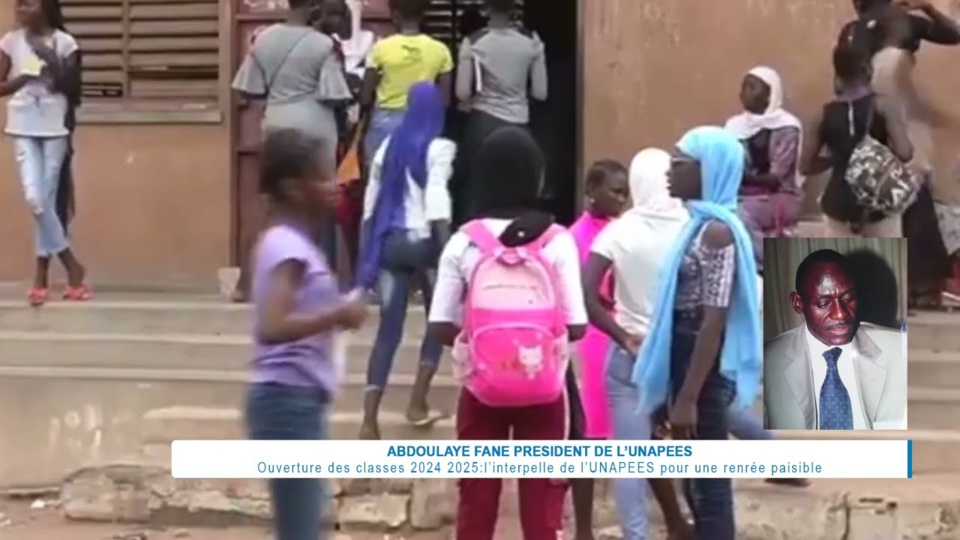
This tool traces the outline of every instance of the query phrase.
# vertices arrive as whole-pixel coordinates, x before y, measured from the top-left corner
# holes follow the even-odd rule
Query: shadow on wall
[[[895,273],[885,259],[877,253],[866,250],[856,250],[846,254],[849,269],[858,289],[858,313],[862,322],[867,322],[899,330],[902,324],[898,317],[898,309],[900,294]]]

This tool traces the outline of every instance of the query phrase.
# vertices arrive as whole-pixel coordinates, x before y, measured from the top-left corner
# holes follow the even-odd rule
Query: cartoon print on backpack
[[[531,347],[525,347],[518,345],[518,359],[527,378],[532,379],[543,369],[543,354],[541,346]]]

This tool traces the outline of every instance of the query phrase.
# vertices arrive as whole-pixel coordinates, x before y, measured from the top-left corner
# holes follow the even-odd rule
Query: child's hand
[[[368,307],[366,299],[362,293],[358,291],[353,291],[348,296],[346,302],[335,311],[335,317],[338,324],[348,329],[355,329],[360,327],[368,316]]]

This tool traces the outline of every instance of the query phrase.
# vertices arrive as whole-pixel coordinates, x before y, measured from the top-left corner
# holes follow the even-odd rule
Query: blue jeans
[[[249,389],[246,408],[246,419],[250,438],[256,440],[322,440],[327,436],[326,419],[328,401],[321,389],[271,384],[255,384]],[[321,527],[323,509],[327,503],[324,485],[319,479],[270,479],[269,484],[274,517],[275,540],[317,540],[326,538],[325,529]]]
[[[69,248],[63,224],[58,216],[56,203],[61,169],[69,147],[69,137],[32,137],[14,136],[13,140],[16,158],[25,199],[31,210],[35,221],[35,251],[37,257],[52,257]]]
[[[732,483],[730,479],[699,478],[683,480],[684,495],[695,521],[695,535],[698,540],[734,540],[736,535],[733,506]],[[697,437],[701,440],[727,440],[729,436],[729,410],[735,391],[734,384],[719,373],[716,366],[702,388],[697,405]],[[688,317],[677,311],[675,317],[671,356],[671,380],[673,397],[679,393],[691,364],[693,349],[701,323],[700,317]]]
[[[363,143],[364,158],[368,171],[377,151],[383,143],[394,131],[400,123],[406,110],[404,109],[395,110],[391,109],[383,109],[378,106],[374,110],[371,116],[366,134]]]
[[[638,388],[631,382],[635,357],[616,345],[611,345],[606,368],[607,393],[613,425],[613,440],[649,440],[651,436],[651,425],[649,417],[638,410]],[[629,540],[645,540],[647,536],[646,496],[648,481],[643,478],[619,478],[613,480],[614,497],[624,539]]]
[[[402,340],[411,287],[415,285],[420,288],[425,305],[429,308],[436,279],[436,249],[432,239],[415,239],[410,237],[407,231],[392,231],[385,239],[381,254],[381,269],[378,281],[378,289],[381,296],[380,311],[380,322],[368,365],[367,376],[367,390],[383,390],[386,386],[396,353]],[[420,348],[420,364],[434,369],[438,366],[442,352],[442,345],[426,333]]]
[[[731,406],[729,412],[729,416],[728,420],[730,433],[739,440],[772,440],[775,438],[773,433],[764,429],[761,421],[748,409],[741,409]]]

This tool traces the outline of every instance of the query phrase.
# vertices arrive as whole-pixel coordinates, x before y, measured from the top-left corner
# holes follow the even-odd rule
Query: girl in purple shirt
[[[341,297],[327,258],[312,239],[311,231],[334,210],[336,199],[336,185],[320,150],[321,143],[295,130],[280,130],[267,135],[262,153],[260,188],[269,202],[270,222],[257,243],[252,264],[252,298],[255,313],[253,375],[247,402],[246,416],[250,438],[258,440],[308,440],[326,438],[326,412],[339,383],[341,362],[337,334],[341,329],[357,329],[366,317],[366,305],[359,296]],[[320,524],[324,499],[323,485],[317,479],[271,479],[270,484],[276,540],[295,540],[323,538]]]

